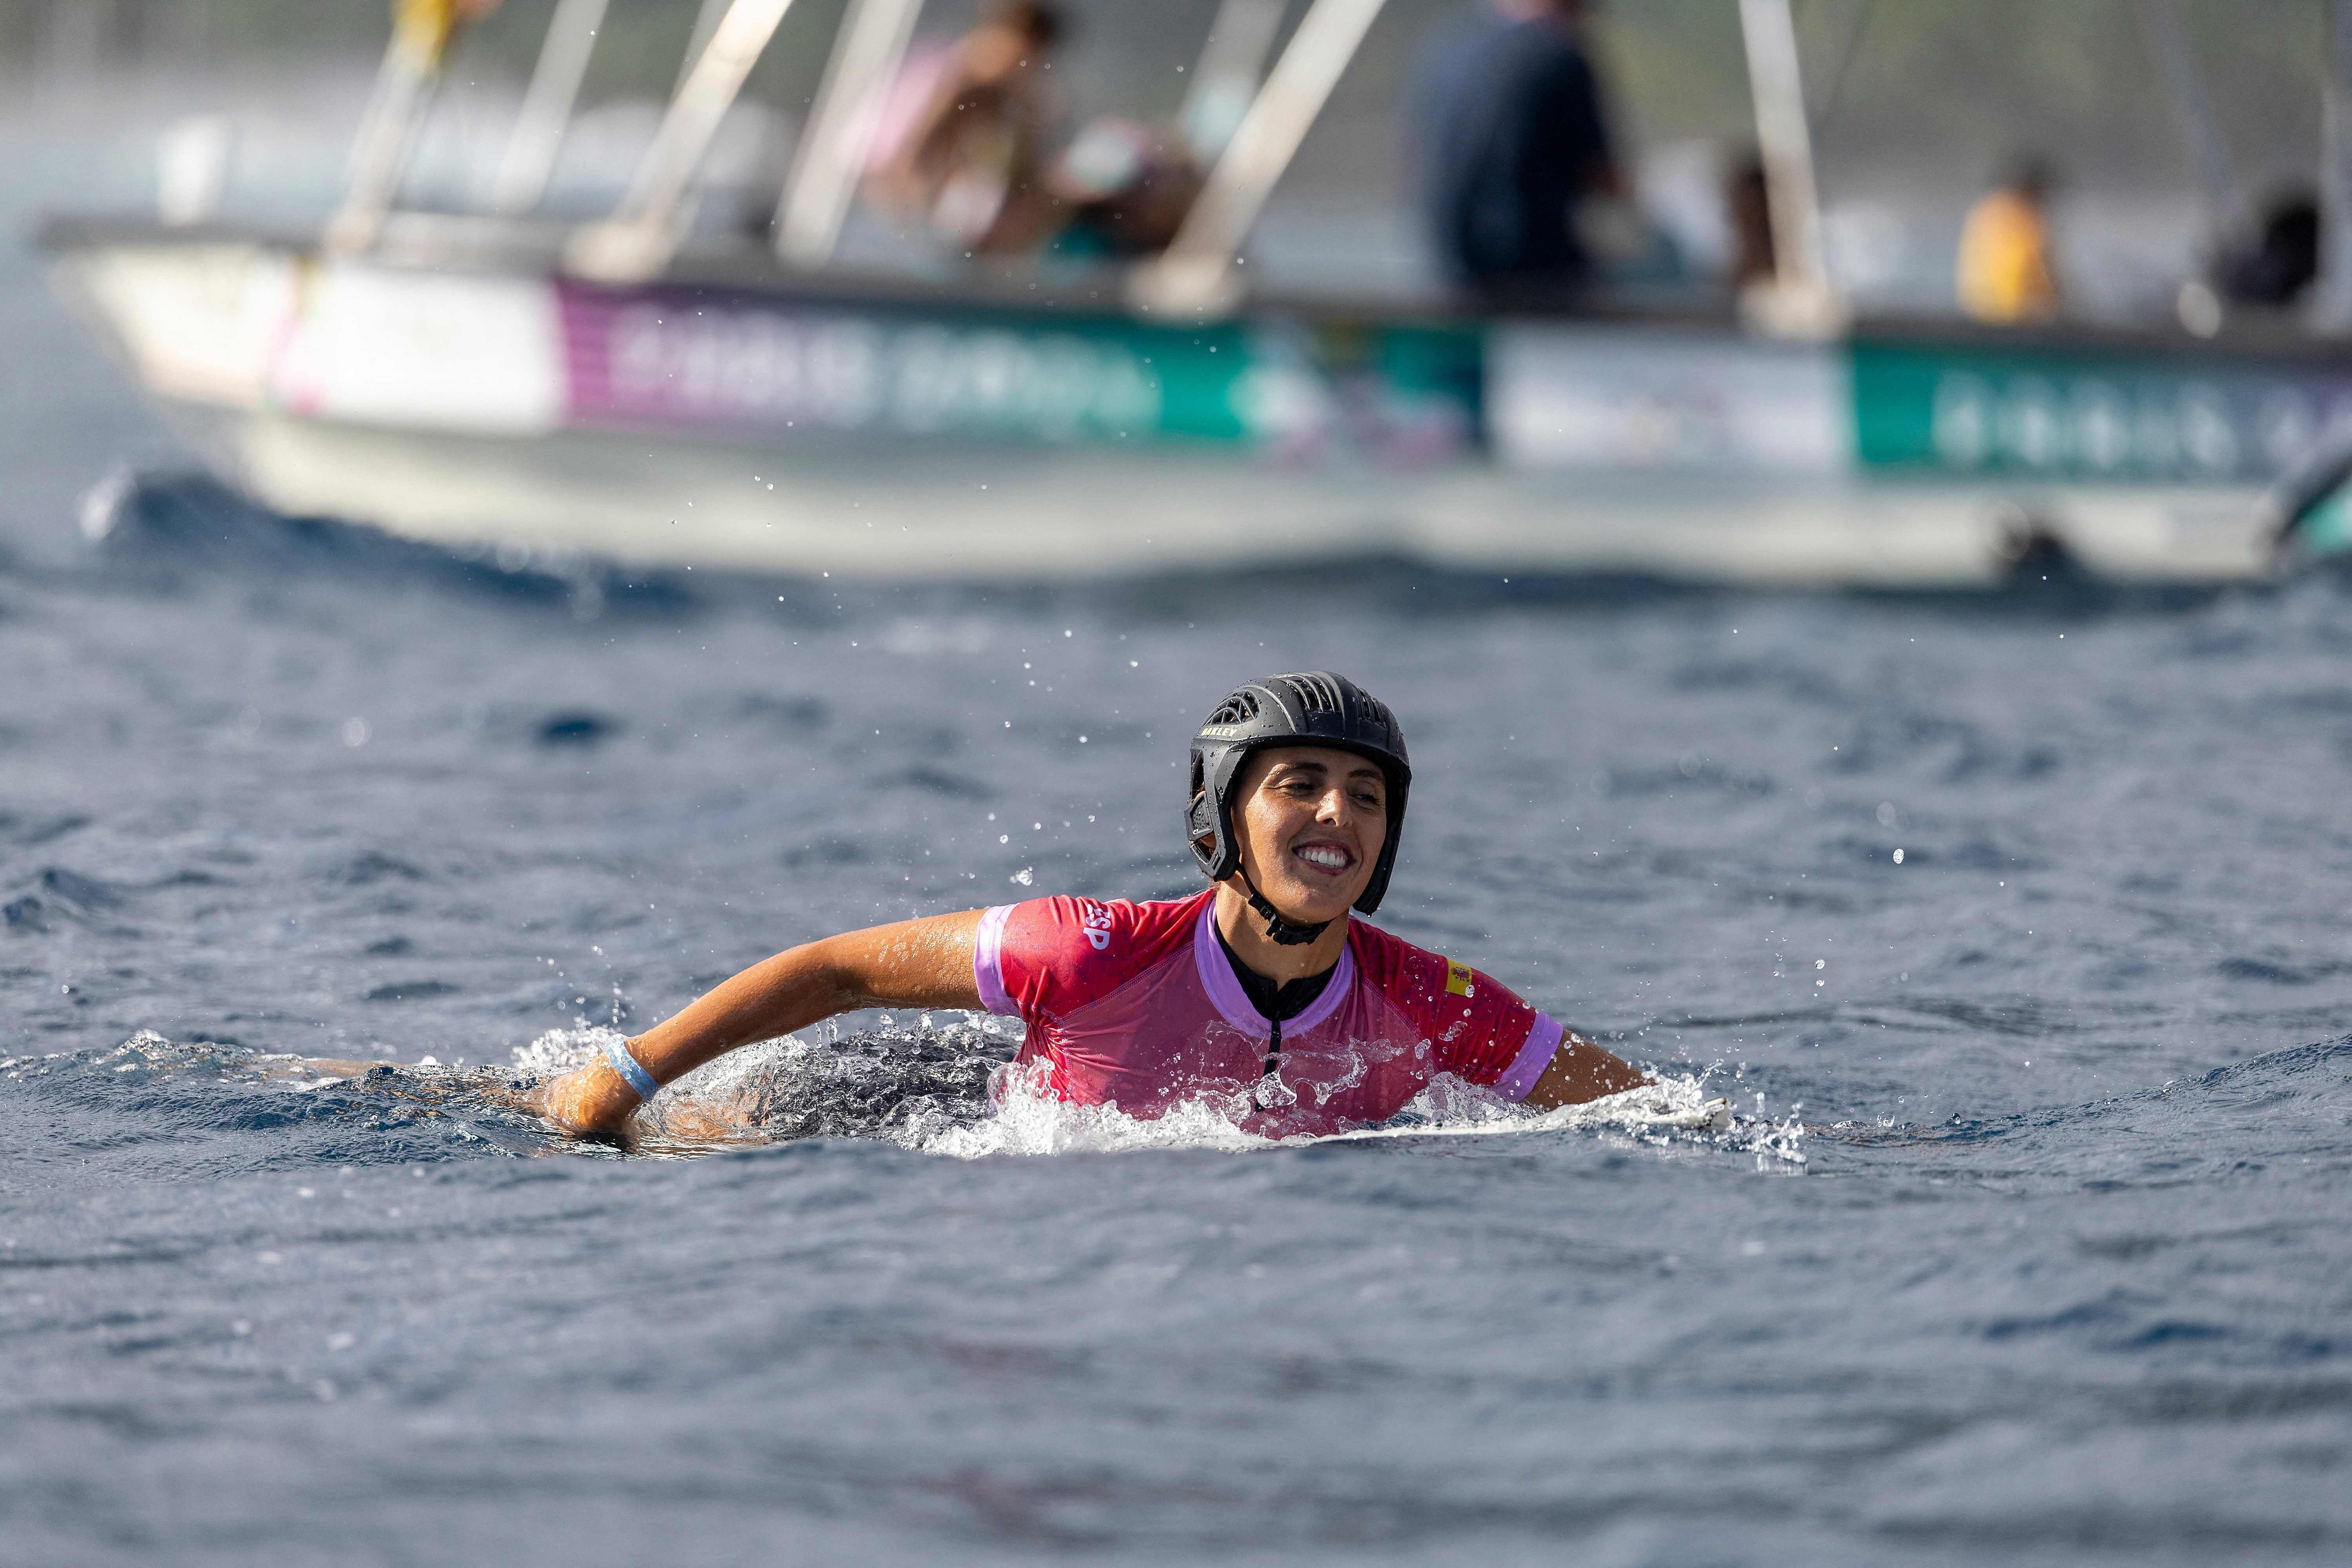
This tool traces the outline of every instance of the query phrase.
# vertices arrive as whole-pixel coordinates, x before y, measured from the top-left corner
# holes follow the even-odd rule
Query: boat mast
[[[1223,314],[1238,303],[1243,291],[1234,274],[1235,254],[1380,11],[1383,0],[1314,0],[1212,170],[1173,239],[1162,256],[1138,265],[1129,279],[1129,299],[1142,310],[1190,315]]]
[[[2323,216],[2319,281],[2312,321],[2321,331],[2337,333],[2352,331],[2352,0],[2334,0],[2327,21],[2329,36],[2325,55],[2326,76],[2324,106],[2320,204]]]
[[[341,255],[359,254],[373,248],[397,193],[413,148],[415,133],[429,105],[446,50],[464,22],[494,7],[498,0],[394,0],[393,36],[362,118],[350,160],[344,201],[327,226],[323,240],[328,252]]]
[[[1258,90],[1288,0],[1221,0],[1178,117],[1178,123],[1194,157],[1205,162],[1219,157]]]
[[[491,200],[494,210],[508,216],[520,216],[533,209],[545,193],[609,0],[559,0],[493,184]]]
[[[791,0],[732,0],[677,90],[626,193],[611,218],[583,228],[565,248],[565,268],[578,275],[608,282],[639,282],[660,273],[677,251],[682,200],[724,117],[791,4]]]
[[[1740,0],[1740,13],[1775,258],[1775,275],[1768,289],[1754,291],[1745,302],[1757,325],[1778,335],[1824,336],[1840,329],[1845,313],[1830,288],[1799,54],[1789,0]]]
[[[910,42],[923,0],[850,0],[778,205],[776,248],[782,261],[804,268],[821,268],[831,259],[851,205],[882,99],[898,72]]]

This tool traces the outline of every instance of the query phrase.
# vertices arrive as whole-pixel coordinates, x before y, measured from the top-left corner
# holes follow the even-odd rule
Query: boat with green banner
[[[59,287],[194,446],[251,494],[283,512],[344,517],[424,540],[595,553],[622,561],[881,577],[1056,578],[1387,556],[1475,570],[1643,574],[1685,581],[1945,587],[1990,585],[2055,552],[2119,582],[2253,581],[2274,570],[2279,486],[2352,438],[2352,354],[2312,338],[1969,326],[1848,318],[1806,272],[1801,232],[1778,310],[1562,317],[1262,298],[1238,289],[1238,254],[1254,216],[1379,0],[1314,0],[1225,146],[1185,227],[1165,255],[1130,272],[940,285],[847,275],[821,264],[847,198],[826,107],[888,71],[890,49],[855,51],[862,28],[904,48],[908,0],[859,0],[807,134],[772,248],[698,247],[675,212],[712,121],[709,103],[784,9],[778,0],[734,0],[703,48],[623,210],[588,229],[394,211],[396,177],[359,156],[352,199],[324,236],[58,217],[45,231]],[[1749,0],[1744,20],[1769,30],[1776,6]]]

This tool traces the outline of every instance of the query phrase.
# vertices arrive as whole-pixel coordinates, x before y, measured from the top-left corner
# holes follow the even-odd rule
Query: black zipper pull
[[[1282,1042],[1282,1019],[1276,1018],[1270,1020],[1270,1035],[1265,1065],[1266,1076],[1276,1075],[1278,1069],[1278,1061]]]

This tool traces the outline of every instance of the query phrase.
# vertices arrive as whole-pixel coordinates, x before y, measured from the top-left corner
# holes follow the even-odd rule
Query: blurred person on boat
[[[388,73],[406,72],[426,76],[438,70],[453,47],[469,26],[484,19],[497,10],[502,0],[393,0],[394,32],[387,61]],[[386,89],[380,79],[376,91],[381,95]]]
[[[915,222],[956,250],[975,256],[1023,252],[1040,245],[1062,217],[1061,203],[1046,189],[1047,149],[1060,109],[1049,78],[1052,53],[1064,30],[1059,12],[1041,0],[1001,0],[978,26],[952,43],[918,46],[880,98],[866,153],[866,196],[877,209]]]
[[[444,52],[455,35],[468,24],[484,19],[498,8],[502,0],[396,0],[393,7],[396,27],[412,46],[426,48],[436,55]]]
[[[731,1050],[869,1006],[982,1010],[1022,1019],[1025,1042],[994,1090],[1151,1118],[1202,1106],[1261,1136],[1320,1135],[1387,1121],[1444,1074],[1538,1108],[1581,1102],[1642,1086],[1645,1075],[1539,1012],[1472,966],[1405,942],[1356,918],[1379,908],[1394,868],[1412,770],[1392,712],[1344,677],[1321,672],[1265,677],[1234,690],[1200,724],[1192,742],[1184,837],[1209,886],[1191,898],[1154,902],[1058,896],[882,925],[795,946],[744,971],[642,1036],[608,1040],[603,1058],[541,1085],[524,1102],[570,1133],[614,1133],[661,1086]]]
[[[2049,205],[2055,180],[2050,163],[2037,155],[2018,159],[2000,183],[1974,205],[1964,223],[1956,262],[1956,289],[1959,305],[1969,317],[1990,323],[2012,324],[2050,321],[2060,314],[2061,296],[2051,261]]]
[[[2223,300],[2231,305],[2282,310],[2293,308],[2303,299],[2318,275],[2320,216],[2316,195],[2307,189],[2290,189],[2270,196],[2253,232],[2224,249],[2212,267],[2213,282]]]
[[[1778,256],[1771,230],[1769,184],[1760,152],[1750,146],[1736,161],[1725,179],[1723,198],[1731,247],[1728,281],[1735,296],[1752,287],[1769,285],[1778,276]]]
[[[1171,241],[1201,189],[1204,175],[1180,135],[1118,116],[1103,116],[1088,123],[1055,162],[1046,177],[1047,190],[1062,206],[1062,223],[1049,247],[1055,258],[1076,259],[1131,259],[1159,253]]]
[[[1587,47],[1583,0],[1484,0],[1477,9],[1440,34],[1423,59],[1412,94],[1410,136],[1417,148],[1423,222],[1438,262],[1453,286],[1491,301],[1559,302],[1574,298],[1591,279],[1593,258],[1580,231],[1579,209],[1597,196],[1623,201],[1627,187],[1615,161],[1601,87]]]

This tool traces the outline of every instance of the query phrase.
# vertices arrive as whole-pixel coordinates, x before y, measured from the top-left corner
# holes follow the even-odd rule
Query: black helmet
[[[1353,907],[1369,915],[1381,903],[1395,862],[1411,779],[1411,767],[1402,730],[1391,710],[1346,678],[1328,671],[1273,676],[1247,683],[1232,693],[1203,721],[1191,745],[1190,794],[1186,816],[1187,837],[1196,859],[1210,881],[1223,881],[1239,867],[1239,849],[1232,828],[1230,791],[1246,758],[1256,750],[1283,745],[1320,745],[1352,751],[1379,763],[1386,775],[1387,831],[1373,873]],[[1311,941],[1320,926],[1307,931],[1293,941]],[[1258,911],[1276,921],[1270,906]]]

